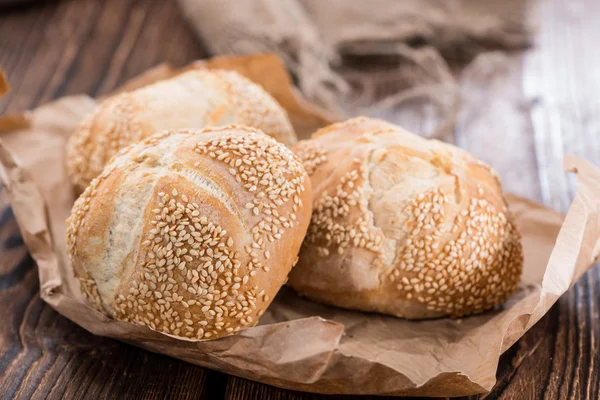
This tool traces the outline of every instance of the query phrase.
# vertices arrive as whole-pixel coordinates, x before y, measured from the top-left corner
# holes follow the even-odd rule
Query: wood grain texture
[[[600,155],[600,58],[595,51],[600,33],[600,4],[594,0],[545,0],[530,12],[540,28],[536,47],[524,57],[513,55],[497,59],[498,72],[473,68],[463,73],[461,84],[468,94],[454,140],[494,166],[509,190],[564,210],[573,192],[573,182],[562,171],[562,152],[574,153],[599,164]],[[53,311],[40,299],[37,271],[22,242],[4,192],[0,191],[0,376],[0,398],[120,398],[291,399],[349,399],[353,396],[324,396],[283,390],[215,372],[90,334]],[[149,67],[166,61],[178,66],[208,55],[182,18],[174,1],[132,0],[69,0],[42,2],[34,6],[0,9],[0,65],[6,71],[13,90],[0,101],[0,114],[32,108],[59,96],[78,93],[104,94]],[[595,267],[571,290],[561,298],[548,314],[502,356],[494,389],[489,395],[472,397],[494,399],[600,399],[600,352],[597,347],[600,336],[600,271]],[[430,113],[426,110],[421,114],[395,115],[396,119],[415,129],[428,130]],[[493,81],[484,88],[480,82],[490,72],[495,72]]]

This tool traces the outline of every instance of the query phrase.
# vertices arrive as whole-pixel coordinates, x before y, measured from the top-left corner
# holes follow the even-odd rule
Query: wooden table
[[[599,165],[600,157],[600,59],[596,46],[600,35],[600,5],[594,0],[546,0],[531,13],[540,20],[536,47],[525,55],[509,56],[507,67],[478,100],[482,117],[474,121],[460,118],[455,140],[496,167],[509,190],[564,210],[573,191],[572,182],[564,176],[560,162],[563,152],[575,153]],[[328,397],[283,390],[212,371],[90,334],[57,313],[40,299],[36,266],[26,251],[3,191],[0,195],[0,238],[0,398],[88,398],[106,397],[238,399],[279,398],[291,399]],[[22,111],[65,95],[80,93],[95,95],[107,93],[126,80],[156,64],[166,61],[178,66],[209,55],[182,18],[175,2],[144,0],[73,0],[44,2],[39,5],[0,11],[0,64],[7,72],[13,91],[0,101],[0,113]],[[488,398],[518,399],[539,398],[600,398],[600,354],[598,350],[600,297],[599,268],[593,268],[569,291],[536,326],[502,356],[497,384]]]

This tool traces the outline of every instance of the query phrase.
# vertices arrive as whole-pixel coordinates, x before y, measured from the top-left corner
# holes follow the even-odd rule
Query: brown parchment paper
[[[597,260],[600,249],[600,171],[584,160],[572,157],[565,157],[565,169],[576,174],[578,190],[566,216],[524,199],[509,194],[509,202],[523,235],[525,262],[523,278],[519,289],[501,309],[460,320],[409,321],[380,315],[348,311],[322,305],[300,298],[287,288],[282,289],[257,326],[243,331],[237,336],[202,342],[178,339],[132,324],[108,319],[84,303],[65,253],[65,222],[73,202],[72,193],[64,168],[64,144],[79,120],[94,108],[96,102],[85,95],[61,99],[33,110],[23,124],[4,129],[0,135],[0,175],[5,185],[25,242],[38,265],[41,297],[60,313],[94,334],[111,337],[151,351],[165,354],[202,366],[284,388],[325,393],[454,396],[488,392],[494,385],[499,356],[545,314],[556,300]],[[269,55],[231,58],[219,58],[196,64],[191,67],[218,67],[238,70],[270,90],[288,111],[301,135],[329,121],[330,117],[297,97],[279,60]],[[126,89],[178,73],[168,66],[159,66],[131,82]]]
[[[1,96],[8,92],[9,88],[9,86],[4,72],[0,67],[0,96]]]

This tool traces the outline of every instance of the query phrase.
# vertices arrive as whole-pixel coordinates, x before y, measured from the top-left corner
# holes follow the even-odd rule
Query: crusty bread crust
[[[284,109],[260,86],[232,71],[214,70],[192,70],[170,79],[164,80],[130,92],[121,93],[105,100],[94,113],[82,122],[70,139],[67,146],[67,170],[76,190],[81,193],[93,178],[99,175],[106,164],[119,150],[163,130],[239,124],[255,127],[286,145],[291,145],[298,141]]]
[[[310,140],[299,142],[293,149],[303,161],[311,178],[314,197],[312,221],[300,253],[298,265],[290,274],[289,283],[298,293],[320,302],[347,308],[379,312],[412,319],[452,316],[456,317],[481,312],[505,301],[518,285],[523,263],[520,235],[504,200],[500,183],[492,169],[461,149],[438,141],[423,139],[387,122],[362,117],[329,126],[315,133]]]
[[[83,292],[93,307],[112,318],[141,324],[170,335],[192,339],[212,339],[235,333],[241,329],[255,325],[285,280],[296,258],[310,220],[311,210],[311,191],[309,179],[300,161],[288,148],[255,129],[241,126],[207,128],[202,131],[178,130],[157,135],[122,150],[89,186],[75,204],[67,224],[68,252]]]

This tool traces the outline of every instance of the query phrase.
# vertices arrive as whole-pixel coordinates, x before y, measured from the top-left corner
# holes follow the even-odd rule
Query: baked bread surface
[[[293,145],[297,139],[284,109],[261,87],[235,72],[219,70],[191,70],[170,79],[161,81],[130,92],[125,92],[108,98],[99,105],[95,112],[85,119],[79,126],[69,140],[67,147],[67,170],[77,192],[81,193],[93,178],[99,175],[106,164],[119,150],[163,130],[239,124],[254,127],[273,137],[286,145]]]
[[[346,308],[379,312],[412,319],[452,316],[457,317],[481,312],[503,302],[516,290],[522,270],[523,258],[520,236],[503,196],[500,182],[492,169],[465,151],[448,144],[419,137],[387,122],[361,117],[327,127],[316,132],[310,140],[299,142],[293,149],[302,160],[311,178],[313,193],[313,213],[310,227],[300,252],[298,264],[290,274],[289,284],[302,295],[320,302]]]
[[[310,220],[311,210],[311,191],[309,179],[301,163],[289,149],[257,130],[240,125],[202,130],[176,130],[156,135],[121,151],[76,201],[67,224],[68,253],[83,293],[93,307],[111,318],[140,324],[170,335],[192,339],[212,339],[235,333],[241,329],[255,325],[285,280],[295,260]]]

